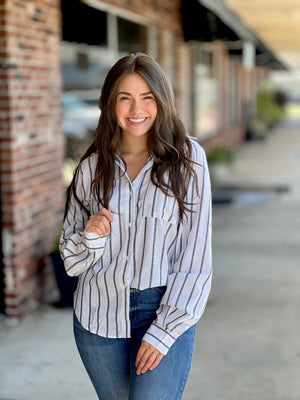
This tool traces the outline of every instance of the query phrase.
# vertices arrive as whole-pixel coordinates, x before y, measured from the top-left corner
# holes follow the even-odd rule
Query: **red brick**
[[[64,139],[60,141],[62,145],[53,149],[49,139],[48,130],[54,130],[56,139],[64,134],[61,129],[60,82],[60,68],[59,49],[61,26],[59,0],[45,1],[29,1],[15,0],[10,2],[5,14],[0,16],[0,20],[5,17],[5,25],[0,34],[5,40],[0,39],[0,57],[5,58],[4,68],[0,73],[1,87],[0,126],[2,209],[2,218],[3,226],[12,237],[10,253],[4,255],[4,276],[7,270],[14,279],[15,293],[7,293],[7,314],[20,316],[29,309],[35,302],[40,301],[43,290],[40,286],[40,265],[52,247],[51,238],[56,235],[56,227],[60,222],[62,213],[64,190],[61,172],[64,155]],[[50,290],[54,290],[56,285],[44,285]],[[47,275],[54,274],[48,266]],[[3,118],[3,111],[7,113]],[[48,34],[50,28],[52,33]]]

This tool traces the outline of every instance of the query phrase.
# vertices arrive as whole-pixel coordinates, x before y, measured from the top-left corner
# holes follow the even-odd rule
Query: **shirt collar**
[[[154,160],[152,155],[150,155],[144,166],[139,173],[139,175],[140,175],[144,173],[149,170],[153,166]],[[126,172],[124,163],[123,162],[120,156],[121,155],[117,153],[116,155],[115,162],[123,172]]]

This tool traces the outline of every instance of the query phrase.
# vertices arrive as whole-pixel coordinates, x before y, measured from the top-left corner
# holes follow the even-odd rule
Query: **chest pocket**
[[[170,196],[166,196],[161,190],[156,187],[151,187],[151,189],[148,189],[143,198],[140,199],[139,206],[142,212],[142,216],[148,218],[157,218],[173,225],[177,225],[179,220],[178,215],[178,206],[177,202],[175,198]]]

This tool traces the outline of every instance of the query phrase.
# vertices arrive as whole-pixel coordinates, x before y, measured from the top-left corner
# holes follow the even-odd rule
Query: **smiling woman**
[[[144,53],[123,57],[109,71],[101,91],[100,104],[101,113],[94,141],[81,159],[69,188],[60,248],[66,270],[70,276],[80,276],[75,296],[74,334],[80,355],[100,400],[126,400],[181,399],[190,369],[196,324],[205,309],[211,285],[211,188],[205,153],[196,141],[189,139],[175,109],[173,94],[163,71],[156,61]]]
[[[157,105],[153,94],[144,79],[139,75],[134,73],[124,77],[119,86],[116,101],[116,115],[119,127],[122,129],[122,142],[120,147],[120,151],[122,158],[125,163],[129,178],[133,182],[145,164],[149,156],[147,144],[148,136],[150,132],[157,115]]]
[[[123,148],[126,141],[132,140],[131,136],[138,137],[140,145],[147,149],[147,137],[155,120],[157,113],[157,105],[153,94],[144,79],[137,74],[132,74],[127,76],[120,82],[116,102],[116,115],[118,123],[122,130],[122,134]]]

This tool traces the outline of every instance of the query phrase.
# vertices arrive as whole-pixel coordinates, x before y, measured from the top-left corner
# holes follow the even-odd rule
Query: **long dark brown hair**
[[[115,159],[121,143],[122,130],[118,125],[115,110],[116,99],[119,85],[122,79],[130,74],[139,74],[145,81],[154,95],[157,105],[157,115],[151,132],[148,136],[148,149],[154,160],[151,172],[151,181],[167,195],[175,197],[178,203],[180,221],[188,209],[188,203],[184,200],[189,180],[194,173],[192,166],[190,141],[188,140],[184,126],[178,116],[176,111],[173,93],[163,70],[155,60],[146,54],[139,53],[134,55],[126,56],[117,61],[108,73],[104,82],[99,103],[101,114],[93,142],[82,157],[76,169],[72,180],[67,190],[67,196],[65,212],[65,219],[69,208],[70,199],[72,194],[86,214],[90,214],[76,194],[76,184],[79,168],[82,162],[92,154],[96,152],[98,156],[94,179],[91,186],[92,193],[103,207],[108,208],[113,188],[115,173]]]

